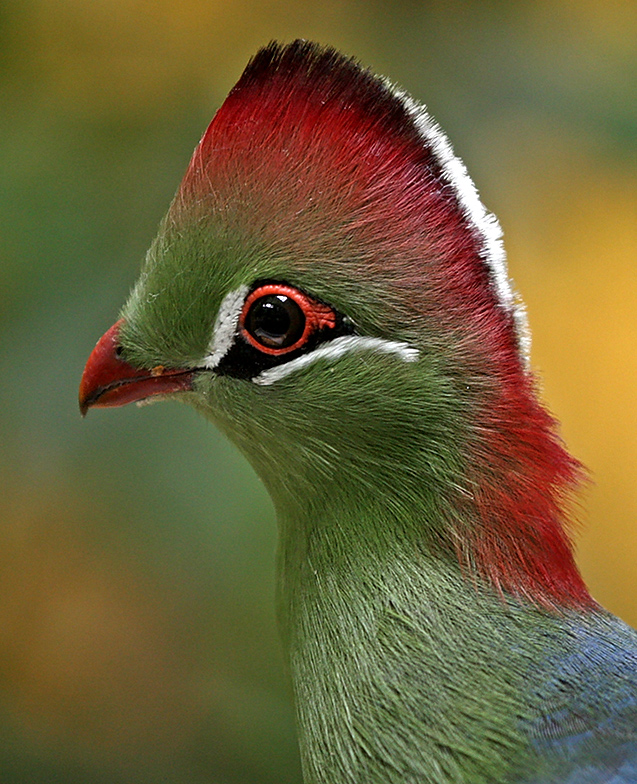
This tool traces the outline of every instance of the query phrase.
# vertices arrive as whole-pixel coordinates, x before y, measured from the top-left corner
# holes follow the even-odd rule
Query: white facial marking
[[[394,354],[406,362],[412,362],[417,360],[420,351],[403,342],[385,340],[378,337],[355,336],[342,336],[320,346],[309,353],[300,356],[286,363],[263,371],[253,379],[254,383],[261,385],[270,385],[290,374],[308,366],[321,359],[332,361],[337,359],[347,353],[366,350],[375,353],[387,353]]]
[[[207,353],[202,362],[202,366],[212,369],[216,367],[232,346],[236,333],[240,314],[246,297],[249,291],[248,286],[244,285],[226,295],[220,306]]]
[[[521,303],[517,301],[508,276],[505,253],[502,242],[502,232],[497,218],[485,208],[463,162],[456,156],[448,139],[424,107],[386,80],[387,85],[394,95],[399,98],[413,119],[417,129],[428,147],[432,149],[436,158],[441,166],[446,180],[454,190],[465,216],[475,227],[482,238],[482,256],[490,271],[493,284],[498,300],[508,313],[512,313],[516,326],[519,346],[522,354],[528,361],[530,350],[530,334],[524,308]]]

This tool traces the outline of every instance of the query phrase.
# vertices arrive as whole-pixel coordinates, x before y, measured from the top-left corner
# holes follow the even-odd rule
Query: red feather
[[[309,265],[317,257],[353,278],[383,281],[383,292],[396,312],[403,311],[403,323],[427,321],[433,334],[450,334],[462,350],[459,361],[468,380],[489,378],[492,389],[479,416],[471,455],[467,455],[473,498],[461,500],[474,524],[471,530],[458,531],[454,539],[462,565],[476,570],[500,590],[525,596],[545,606],[594,606],[575,564],[565,525],[567,500],[580,479],[580,466],[562,446],[553,421],[538,400],[520,348],[523,339],[498,242],[497,225],[483,209],[464,170],[431,120],[391,86],[335,51],[300,41],[284,46],[270,44],[254,57],[209,126],[195,152],[172,210],[176,222],[198,211],[219,213],[230,225],[234,221],[269,245],[285,243],[286,250]]]

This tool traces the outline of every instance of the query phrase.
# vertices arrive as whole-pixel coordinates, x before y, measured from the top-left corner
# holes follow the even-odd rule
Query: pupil
[[[299,305],[290,297],[280,294],[271,294],[260,298],[252,305],[247,315],[245,327],[254,338],[263,345],[272,348],[286,348],[297,342],[302,335],[305,327],[305,316]]]

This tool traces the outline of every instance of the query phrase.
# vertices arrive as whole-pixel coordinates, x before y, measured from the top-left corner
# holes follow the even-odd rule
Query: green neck
[[[400,362],[388,374],[380,356],[370,355],[363,364],[350,356],[329,367],[331,385],[327,401],[324,388],[308,371],[301,396],[294,376],[270,387],[239,385],[220,377],[193,402],[218,423],[249,458],[274,500],[280,527],[278,566],[279,616],[296,693],[301,748],[306,784],[350,784],[458,781],[491,784],[513,780],[512,770],[524,767],[530,753],[520,728],[532,708],[528,685],[538,678],[537,665],[546,655],[546,632],[559,626],[561,616],[536,610],[526,599],[508,600],[469,563],[458,559],[458,540],[469,537],[478,518],[475,497],[465,475],[474,464],[470,458],[471,408],[459,384],[423,359],[417,374]]]
[[[292,519],[280,512],[281,536],[278,566],[280,617],[295,689],[301,749],[306,784],[469,781],[473,783],[507,781],[511,768],[524,767],[528,751],[517,728],[523,715],[528,666],[542,642],[528,637],[526,612],[466,582],[452,558],[433,554],[416,536],[413,521],[373,519],[379,510],[326,508],[322,519]],[[377,535],[391,530],[392,536]]]

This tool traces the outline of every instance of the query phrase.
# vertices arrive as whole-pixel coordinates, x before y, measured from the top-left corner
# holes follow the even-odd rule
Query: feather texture
[[[181,396],[213,421],[244,451],[274,499],[281,533],[277,569],[279,617],[294,684],[305,784],[401,784],[463,782],[474,784],[619,784],[637,781],[637,635],[593,602],[575,565],[569,534],[569,509],[582,472],[560,440],[555,422],[539,401],[528,363],[525,318],[509,284],[497,221],[483,207],[462,163],[423,107],[335,50],[298,41],[286,46],[271,44],[256,55],[214,118],[198,147],[117,327],[117,351],[103,367],[117,367],[117,387],[101,377],[94,358],[83,389],[84,408],[108,393],[111,405],[132,400],[158,372],[157,388],[169,391],[168,376],[183,368]],[[311,304],[330,327],[286,344],[286,318],[301,319],[290,293]],[[261,290],[271,293],[260,301],[269,348],[260,351],[258,334],[246,335],[245,312]]]

